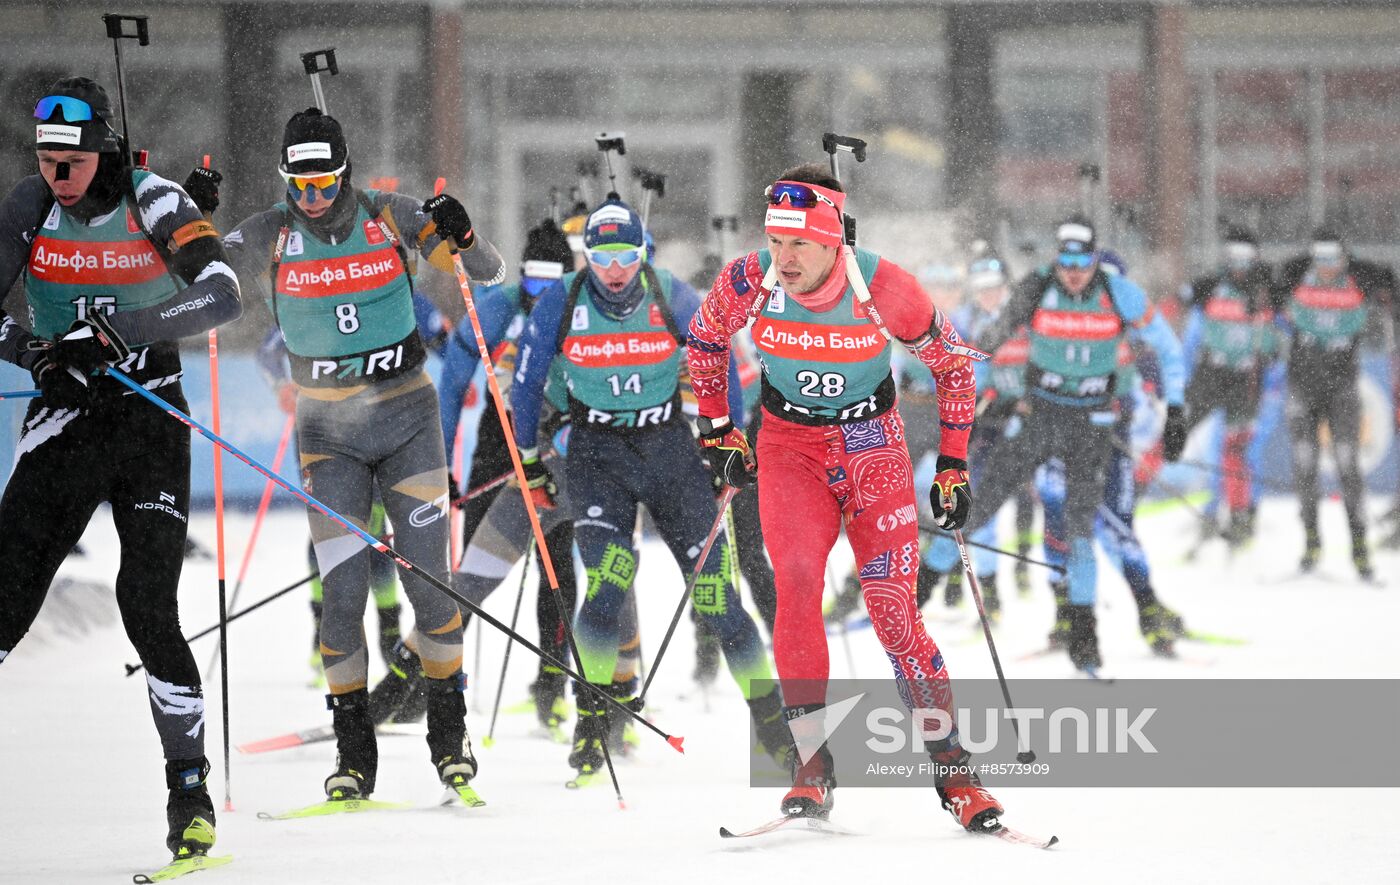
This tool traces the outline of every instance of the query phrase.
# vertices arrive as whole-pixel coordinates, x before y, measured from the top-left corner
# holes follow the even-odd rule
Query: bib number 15
[[[100,313],[108,315],[114,314],[117,299],[113,296],[94,296],[90,306],[86,297],[80,297],[72,301],[75,307],[76,319],[80,321],[86,320],[90,314]]]
[[[843,375],[835,372],[820,373],[810,370],[803,370],[796,374],[796,381],[802,385],[800,392],[803,396],[822,398],[830,398],[839,397],[844,394],[846,381]]]

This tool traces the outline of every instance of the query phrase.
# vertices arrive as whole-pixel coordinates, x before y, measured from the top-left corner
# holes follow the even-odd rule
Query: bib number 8
[[[360,322],[358,318],[356,305],[352,303],[344,303],[336,306],[335,311],[339,331],[343,334],[352,334],[360,328]]]
[[[844,392],[846,380],[842,374],[833,372],[819,374],[811,370],[803,370],[796,373],[796,380],[803,385],[800,389],[801,394],[809,397],[832,398],[841,396]]]

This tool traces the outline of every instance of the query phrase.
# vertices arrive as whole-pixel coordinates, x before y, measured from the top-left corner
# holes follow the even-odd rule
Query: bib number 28
[[[834,372],[820,373],[810,370],[803,370],[796,374],[796,381],[803,386],[799,389],[801,394],[808,397],[829,398],[839,397],[844,394],[846,381],[844,375]]]
[[[352,334],[360,328],[356,305],[352,303],[344,303],[336,305],[335,310],[338,330],[343,334]]]

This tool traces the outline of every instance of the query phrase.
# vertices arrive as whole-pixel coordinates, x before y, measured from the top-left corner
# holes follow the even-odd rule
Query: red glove
[[[972,499],[966,461],[939,454],[937,462],[937,473],[929,493],[930,503],[936,524],[949,532],[964,528],[970,515]]]
[[[702,415],[697,421],[701,432],[699,440],[702,452],[715,476],[729,486],[742,488],[755,482],[757,467],[755,458],[746,436],[725,417],[718,426],[710,419]]]

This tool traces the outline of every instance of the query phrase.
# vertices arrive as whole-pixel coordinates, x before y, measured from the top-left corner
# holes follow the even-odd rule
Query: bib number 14
[[[803,396],[822,398],[831,398],[843,396],[845,389],[846,379],[842,374],[834,372],[820,373],[810,370],[803,370],[796,374],[796,381],[802,385],[800,392]]]

